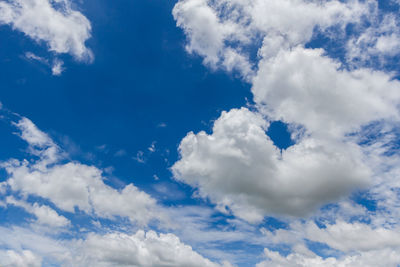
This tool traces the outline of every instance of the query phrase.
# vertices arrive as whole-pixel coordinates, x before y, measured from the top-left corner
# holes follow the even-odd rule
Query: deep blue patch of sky
[[[275,146],[282,150],[286,149],[291,146],[295,144],[295,143],[291,138],[291,134],[288,128],[287,124],[281,121],[275,121],[271,122],[269,127],[267,131],[267,134],[269,137],[273,142]]]

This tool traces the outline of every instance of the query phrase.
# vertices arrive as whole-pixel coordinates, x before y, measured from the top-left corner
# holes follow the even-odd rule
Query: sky
[[[400,67],[400,0],[143,0],[139,1],[67,0],[0,0],[0,161],[0,266],[145,266],[217,267],[250,266],[400,266]]]

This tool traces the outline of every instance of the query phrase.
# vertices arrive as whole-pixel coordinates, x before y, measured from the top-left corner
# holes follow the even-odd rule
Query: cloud
[[[117,190],[105,184],[103,175],[101,170],[93,166],[89,166],[78,162],[65,162],[64,153],[51,139],[48,135],[39,130],[28,118],[23,118],[15,125],[21,131],[20,135],[29,145],[29,152],[39,157],[35,161],[21,160],[10,160],[4,163],[3,166],[9,175],[7,182],[12,190],[26,196],[32,195],[41,197],[49,200],[62,210],[73,213],[76,208],[89,214],[93,214],[101,217],[110,218],[117,216],[128,217],[131,221],[145,224],[150,220],[160,218],[160,213],[156,211],[157,209],[156,201],[149,195],[142,191],[132,184],[127,185],[122,190]]]
[[[260,222],[266,214],[275,214],[299,216],[304,216],[319,206],[328,202],[333,201],[346,194],[356,187],[365,184],[369,178],[368,167],[361,162],[361,153],[356,145],[349,143],[343,143],[323,140],[311,137],[307,137],[281,153],[265,133],[268,124],[259,114],[243,109],[223,112],[219,119],[215,121],[211,136],[203,132],[197,134],[189,133],[182,141],[179,148],[181,158],[172,168],[175,178],[198,189],[200,196],[208,198],[222,210],[228,207],[236,216],[252,222]]]
[[[400,248],[400,232],[396,229],[389,229],[381,227],[373,228],[372,226],[356,222],[351,223],[338,220],[335,224],[328,224],[325,229],[321,229],[314,224],[308,223],[305,230],[306,234],[306,238],[313,241],[327,244],[330,247],[344,252],[359,251],[366,251],[383,249],[388,248]]]
[[[0,252],[0,263],[5,264],[7,263],[7,257],[2,257],[1,254],[8,251],[14,251],[13,254],[20,255],[21,258],[24,258],[24,251],[28,251],[28,258],[34,258],[36,263],[42,261],[43,265],[46,261],[46,259],[52,259],[51,262],[64,260],[71,257],[71,254],[69,250],[71,247],[65,246],[61,239],[57,240],[53,237],[49,237],[42,233],[28,228],[24,228],[16,226],[12,226],[8,227],[0,226],[0,246],[7,249]]]
[[[314,2],[299,0],[270,1],[228,0],[207,1],[203,0],[180,0],[174,7],[173,14],[178,26],[184,30],[188,40],[187,49],[189,53],[196,53],[204,58],[204,63],[212,68],[221,68],[231,72],[235,67],[241,72],[244,79],[251,83],[255,101],[262,112],[270,117],[305,126],[310,132],[323,131],[339,135],[358,130],[360,126],[375,120],[398,118],[399,82],[393,80],[393,75],[373,70],[376,64],[366,64],[372,69],[358,68],[360,64],[352,66],[352,70],[347,70],[348,62],[341,63],[329,58],[323,49],[306,49],[305,47],[318,33],[336,44],[337,48],[343,48],[347,59],[350,63],[355,60],[368,61],[377,56],[395,56],[399,51],[398,18],[391,12],[384,13],[379,8],[377,1],[322,1]],[[257,57],[250,57],[249,51],[257,51]],[[350,34],[346,29],[347,25],[352,29]]]
[[[267,236],[260,234],[260,229],[258,225],[250,224],[240,219],[234,219],[220,215],[222,214],[211,207],[196,205],[188,206],[172,206],[167,209],[175,229],[174,233],[180,237],[184,242],[192,245],[199,252],[203,255],[220,260],[220,261],[227,260],[240,266],[254,262],[255,258],[260,256],[258,249],[253,249],[256,247],[265,246],[270,243]]]
[[[341,64],[323,55],[324,51],[320,49],[308,49],[297,47],[292,50],[279,52],[277,56],[271,59],[263,60],[259,63],[259,70],[253,81],[252,90],[255,102],[260,105],[260,110],[272,119],[303,125],[311,133],[340,137],[348,133],[358,131],[361,126],[379,120],[399,120],[398,104],[400,103],[400,83],[389,75],[382,72],[365,69],[350,71],[342,68]]]
[[[313,221],[300,221],[291,222],[288,228],[269,231],[265,229],[262,230],[266,237],[271,242],[272,246],[284,244],[292,248],[291,252],[283,257],[282,253],[272,251],[266,247],[265,252],[267,259],[256,266],[336,266],[398,266],[400,259],[399,255],[400,249],[399,234],[398,223],[382,226],[381,224],[375,225],[373,217],[380,217],[375,214],[370,212],[362,222],[357,221],[356,217],[352,217],[351,221],[344,221],[338,213],[333,216],[335,221],[331,222],[325,222],[327,218],[323,215],[318,218],[318,225]],[[322,250],[323,257],[311,251],[310,251],[308,243],[314,242],[314,246],[319,246]]]
[[[345,64],[354,68],[362,66],[377,68],[387,66],[390,62],[390,58],[400,53],[400,47],[399,20],[394,11],[383,11],[376,0],[362,1],[344,1],[330,0],[313,2],[302,0],[267,1],[263,0],[219,0],[215,1],[197,0],[179,0],[172,11],[178,27],[183,29],[187,37],[186,50],[190,53],[195,53],[204,58],[204,64],[214,69],[219,68],[229,71],[239,71],[245,80],[250,82],[257,68],[260,57],[251,56],[252,51],[257,51],[266,58],[276,56],[281,49],[288,50],[299,45],[303,46],[314,39],[319,35],[334,43],[336,48],[343,51]]]
[[[31,52],[26,52],[25,55],[26,58],[31,60],[35,60],[45,64],[48,64],[48,61],[46,59],[36,55],[37,54],[35,54]]]
[[[121,149],[116,152],[114,154],[115,157],[122,157],[127,155],[127,154],[126,150],[122,149]]]
[[[74,255],[74,261],[80,266],[141,266],[145,267],[158,266],[206,267],[207,266],[214,267],[223,266],[227,267],[232,265],[226,263],[222,265],[212,262],[193,251],[191,247],[182,243],[179,238],[172,234],[158,234],[153,231],[139,231],[132,235],[121,233],[112,233],[104,235],[90,234],[87,239],[77,244],[78,251],[77,255]]]
[[[375,8],[368,18],[368,23],[370,26],[366,27],[361,25],[354,30],[360,32],[360,34],[353,36],[346,41],[346,60],[354,67],[364,66],[364,65],[373,67],[375,64],[379,67],[387,67],[390,63],[391,58],[400,54],[400,35],[399,26],[400,22],[397,15],[393,12],[383,13],[376,7]],[[377,6],[377,2],[373,3]]]
[[[61,75],[64,70],[63,65],[63,61],[56,59],[58,60],[54,60],[51,70],[52,70],[52,74],[56,76],[57,76]]]
[[[220,23],[216,11],[211,8],[206,1],[200,0],[195,1],[181,1],[176,4],[173,10],[173,14],[178,26],[183,28],[188,36],[189,40],[188,46],[186,47],[189,52],[195,52],[205,57],[205,63],[215,65],[219,60],[219,54],[224,43],[224,39],[235,30],[234,25]]]
[[[144,153],[143,151],[139,150],[136,155],[136,156],[132,158],[139,163],[145,163],[146,161],[146,157],[145,159]]]
[[[59,76],[64,70],[63,65],[63,61],[59,59],[54,59],[52,64],[51,64],[48,62],[50,61],[45,58],[38,56],[31,52],[26,52],[25,55],[26,58],[30,60],[35,60],[49,67],[51,67],[52,74],[55,76]]]
[[[147,267],[158,266],[197,267],[232,267],[227,261],[220,264],[213,262],[194,251],[191,247],[181,242],[179,238],[175,235],[170,233],[166,234],[158,234],[153,231],[147,231],[140,230],[135,233],[131,234],[115,231],[103,234],[91,232],[83,238],[64,239],[46,236],[41,232],[26,228],[14,227],[10,228],[0,227],[0,245],[10,248],[6,250],[0,250],[0,264],[9,264],[20,267],[31,266],[41,266],[49,263],[64,266],[139,266]]]
[[[185,199],[186,196],[184,192],[180,190],[180,189],[176,184],[165,182],[160,182],[156,183],[152,186],[155,191],[164,199],[173,200],[180,200]],[[154,180],[158,182],[159,178],[157,175],[153,175]]]
[[[148,149],[150,153],[154,153],[156,150],[156,141],[153,141],[149,147],[148,148]]]
[[[18,206],[24,208],[26,212],[30,213],[35,215],[37,219],[36,223],[50,227],[66,227],[70,226],[71,222],[65,217],[60,215],[54,210],[48,206],[35,203],[32,205],[27,202],[22,201],[18,200],[13,197],[6,197],[7,204]]]
[[[385,227],[381,226],[375,226],[368,224],[355,221],[351,222],[347,222],[339,218],[334,223],[325,223],[322,228],[312,221],[304,222],[300,222],[296,221],[291,223],[289,229],[280,229],[273,231],[262,230],[262,231],[270,241],[276,244],[281,244],[296,245],[302,243],[306,240],[327,245],[331,248],[349,254],[356,252],[375,251],[389,248],[394,249],[400,249],[399,229],[394,226]]]
[[[166,209],[159,206],[152,197],[130,184],[119,190],[112,188],[104,183],[105,178],[98,168],[69,160],[62,149],[45,133],[38,129],[34,123],[25,117],[12,124],[19,130],[16,134],[28,143],[28,151],[31,155],[23,160],[11,159],[2,163],[9,176],[2,184],[1,193],[5,200],[1,208],[8,209],[11,205],[22,208],[28,213],[32,214],[34,218],[21,216],[24,227],[16,226],[13,221],[9,227],[0,226],[0,264],[10,264],[14,266],[38,266],[49,264],[59,264],[63,266],[108,266],[112,265],[123,266],[223,266],[227,267],[231,266],[228,262],[216,263],[195,252],[190,246],[183,243],[174,233],[157,233],[153,231],[135,230],[148,227],[147,223],[154,219],[167,220],[164,216]],[[81,219],[77,220],[77,216],[82,218],[82,211],[95,220],[101,220],[100,229],[88,227]],[[70,220],[59,214],[56,210],[64,211]],[[134,225],[119,217],[128,217]],[[164,221],[163,230],[171,223]],[[102,225],[104,221],[112,226]],[[106,218],[114,221],[102,220]]]
[[[27,267],[38,267],[42,266],[42,262],[41,258],[34,254],[29,250],[23,250],[19,253],[13,250],[8,250],[4,251],[0,250],[0,263],[5,266]]]
[[[54,147],[54,148],[58,149],[54,143],[49,136],[45,133],[39,130],[33,122],[28,119],[24,117],[17,121],[19,122],[13,124],[20,130],[20,137],[25,141],[33,148],[40,148],[38,149],[45,148]]]
[[[67,53],[73,56],[76,60],[89,62],[93,60],[93,55],[90,49],[86,47],[85,42],[91,37],[91,25],[88,19],[81,13],[73,9],[69,0],[54,1],[46,0],[17,0],[13,1],[2,1],[0,4],[0,24],[5,24],[9,25],[14,29],[22,32],[38,43],[43,42],[47,44],[49,50],[58,54]]]
[[[336,27],[344,34],[345,26],[349,23],[357,23],[362,16],[369,13],[369,7],[367,3],[361,3],[357,1],[322,1],[314,2],[299,0],[268,1],[258,0],[254,1],[244,0],[220,0],[216,1],[196,0],[179,0],[172,11],[178,27],[184,30],[188,40],[186,48],[189,53],[196,53],[204,58],[204,64],[213,68],[220,68],[230,71],[234,70],[239,71],[246,80],[250,81],[257,63],[252,61],[248,51],[262,49],[273,55],[283,48],[288,48],[304,44],[311,40],[316,29],[322,32],[327,31],[331,27]],[[263,49],[258,45],[263,43]]]
[[[306,249],[303,248],[301,252],[297,252],[291,253],[287,256],[283,256],[277,252],[265,249],[265,254],[268,260],[260,263],[255,266],[260,267],[267,267],[271,266],[278,267],[290,267],[323,266],[333,267],[335,266],[352,267],[362,267],[366,266],[370,267],[377,266],[397,267],[400,261],[399,251],[394,251],[389,249],[385,249],[378,251],[374,251],[351,255],[338,258],[331,257],[323,258]]]

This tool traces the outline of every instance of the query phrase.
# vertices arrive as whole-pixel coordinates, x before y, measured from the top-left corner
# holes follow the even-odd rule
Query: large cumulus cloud
[[[198,188],[201,196],[207,197],[221,208],[229,207],[235,215],[250,221],[259,221],[267,214],[287,214],[297,216],[305,215],[323,203],[334,200],[347,193],[352,189],[368,182],[369,174],[368,168],[360,161],[361,153],[358,147],[354,144],[323,140],[311,137],[306,137],[297,144],[281,152],[273,143],[265,133],[268,124],[261,116],[243,108],[222,113],[221,117],[215,122],[211,135],[201,132],[197,134],[189,133],[182,141],[179,148],[181,158],[172,168],[177,179]]]

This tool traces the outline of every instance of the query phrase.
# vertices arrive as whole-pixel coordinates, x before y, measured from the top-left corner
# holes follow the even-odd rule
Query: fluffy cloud
[[[368,181],[369,173],[368,169],[360,160],[360,152],[358,147],[350,143],[330,142],[310,137],[304,138],[297,144],[282,152],[274,145],[265,132],[268,126],[266,121],[259,115],[244,108],[223,113],[215,123],[211,135],[201,132],[197,134],[189,133],[182,141],[179,147],[181,158],[172,168],[174,174],[177,179],[199,189],[200,196],[208,198],[222,209],[229,207],[235,215],[253,222],[260,221],[267,214],[287,214],[297,216],[303,216],[322,204],[334,200],[347,193],[353,188],[364,184]]]
[[[382,11],[379,7],[378,1],[373,0],[365,1],[346,1],[326,0],[322,1],[286,0],[282,1],[270,0],[219,0],[215,1],[199,0],[179,0],[172,11],[178,26],[184,30],[188,38],[187,51],[202,56],[205,64],[214,68],[222,68],[229,71],[238,70],[247,81],[251,80],[260,58],[251,59],[249,51],[256,50],[263,53],[264,58],[274,56],[282,49],[289,49],[299,45],[303,46],[313,39],[316,32],[323,35],[329,40],[337,41],[337,47],[343,48],[347,63],[353,67],[362,66],[379,67],[385,64],[390,57],[400,53],[400,37],[398,28],[399,22],[397,16],[394,12]],[[346,30],[346,26],[350,26],[350,30]]]
[[[187,51],[204,56],[204,63],[214,68],[221,67],[230,70],[238,70],[247,80],[253,75],[254,63],[249,60],[249,49],[259,49],[256,44],[263,40],[263,49],[272,54],[285,47],[287,48],[306,43],[312,38],[314,29],[317,28],[323,32],[333,25],[343,29],[349,22],[358,22],[361,16],[368,13],[368,5],[353,1],[346,2],[340,1],[322,1],[314,2],[299,0],[270,1],[260,0],[255,1],[243,0],[220,0],[216,1],[198,0],[181,0],[174,7],[173,14],[178,26],[184,30],[188,39]]]
[[[332,26],[337,26],[342,29],[347,24],[351,22],[358,22],[361,16],[367,13],[367,6],[357,1],[322,1],[314,2],[299,0],[289,0],[281,1],[271,0],[269,1],[261,0],[255,1],[235,1],[241,3],[245,13],[253,26],[250,30],[260,32],[264,37],[264,45],[277,37],[281,37],[284,41],[282,45],[289,47],[307,43],[313,37],[313,31],[317,28],[322,32]],[[232,1],[224,1],[228,3]]]
[[[280,253],[265,249],[267,260],[256,265],[260,267],[265,266],[375,266],[379,265],[386,266],[398,266],[400,263],[400,258],[399,254],[400,250],[399,233],[398,225],[394,225],[386,227],[373,225],[359,222],[346,222],[339,218],[336,222],[324,224],[322,227],[311,221],[305,222],[295,222],[291,223],[288,229],[281,229],[273,231],[264,230],[262,231],[273,244],[285,244],[292,247],[292,252],[286,256],[281,255]],[[309,241],[324,245],[325,254],[332,255],[336,257],[328,257],[324,258],[309,250],[306,244]]]
[[[385,73],[366,69],[361,69],[350,71],[342,68],[341,64],[323,55],[323,50],[317,49],[306,49],[298,47],[290,51],[282,51],[272,59],[262,60],[259,65],[259,70],[253,81],[252,90],[255,102],[259,104],[262,111],[272,119],[281,119],[287,122],[303,125],[310,133],[320,133],[326,136],[332,136],[340,137],[347,133],[359,130],[361,126],[371,122],[384,119],[391,120],[399,120],[398,104],[400,103],[400,83]]]
[[[389,249],[385,249],[378,251],[373,251],[351,255],[349,255],[339,258],[330,257],[326,258],[323,258],[310,251],[306,248],[302,248],[301,251],[292,253],[286,256],[283,256],[277,252],[265,249],[265,254],[268,260],[257,264],[257,267],[284,267],[290,267],[323,266],[333,267],[337,266],[346,267],[361,267],[368,266],[366,267],[380,266],[397,267],[400,261],[399,251],[394,251]]]
[[[289,229],[281,229],[271,232],[264,229],[263,232],[270,241],[276,244],[283,243],[293,245],[302,243],[307,240],[324,244],[333,249],[346,253],[373,251],[383,250],[388,248],[395,249],[400,249],[400,236],[398,228],[378,226],[376,227],[365,223],[357,222],[347,222],[339,219],[333,223],[326,223],[321,229],[316,223],[309,221],[304,223],[298,222],[291,223]]]
[[[352,223],[342,221],[338,221],[333,225],[328,224],[325,229],[321,229],[313,223],[308,223],[305,230],[306,234],[306,238],[313,241],[327,244],[330,247],[344,252],[359,251],[366,251],[389,248],[400,248],[400,232],[396,229],[388,229],[381,227],[375,228],[375,229],[368,225],[356,222]]]
[[[205,57],[205,62],[215,64],[219,59],[219,52],[224,44],[224,39],[234,32],[234,27],[228,24],[226,25],[219,23],[219,19],[215,11],[208,5],[207,1],[199,0],[195,1],[181,1],[174,7],[173,14],[177,21],[177,25],[185,29],[190,41],[189,46],[188,44],[187,49],[190,53],[194,51]]]
[[[29,143],[29,152],[38,157],[36,161],[21,160],[11,160],[2,164],[9,175],[7,182],[12,190],[26,196],[31,195],[37,196],[48,199],[61,209],[73,213],[76,208],[88,213],[103,217],[112,218],[116,216],[128,217],[133,221],[145,224],[151,219],[162,218],[157,209],[156,201],[150,196],[136,187],[132,184],[128,185],[120,191],[106,185],[104,182],[105,177],[102,176],[102,171],[95,167],[75,162],[63,162],[64,157],[63,152],[49,137],[49,136],[41,131],[27,118],[22,118],[19,122],[15,124],[21,132],[20,137]],[[43,208],[38,207],[38,212],[43,211]]]
[[[85,42],[90,38],[91,26],[87,18],[81,12],[71,9],[71,4],[69,0],[17,0],[13,1],[2,1],[0,4],[0,24],[8,24],[14,29],[22,32],[37,42],[45,42],[48,46],[49,50],[56,53],[69,53],[78,60],[91,61],[93,58],[92,52],[86,47]]]
[[[87,239],[77,244],[78,254],[73,257],[74,266],[141,266],[145,267],[158,266],[207,267],[215,267],[222,266],[205,258],[193,251],[191,247],[182,243],[179,238],[172,234],[158,234],[153,231],[143,232],[145,231],[139,231],[132,235],[121,233],[112,233],[104,235],[90,234]],[[224,262],[223,266],[232,266]]]
[[[82,239],[58,239],[46,236],[42,233],[31,229],[15,227],[11,228],[0,227],[0,244],[4,247],[8,247],[8,250],[0,250],[0,264],[9,264],[20,267],[37,266],[48,263],[64,266],[139,266],[147,267],[158,266],[171,266],[194,267],[200,266],[213,267],[232,267],[227,261],[220,264],[213,262],[197,253],[189,246],[181,242],[179,238],[173,234],[158,234],[153,231],[146,231],[140,230],[133,234],[129,234],[115,231],[111,233],[101,234],[92,232]]]

